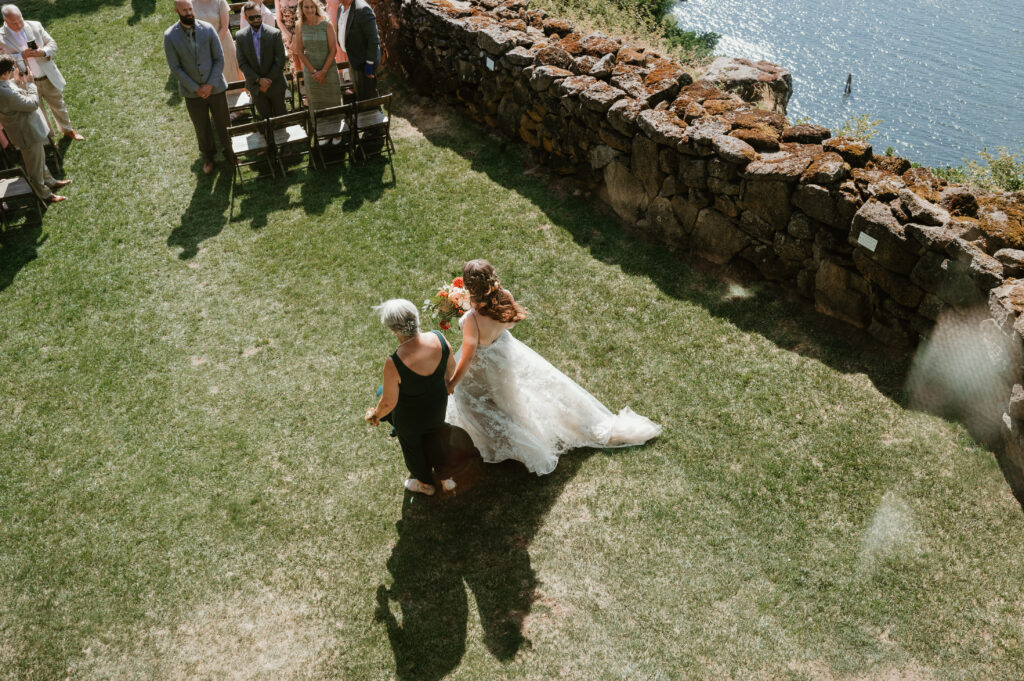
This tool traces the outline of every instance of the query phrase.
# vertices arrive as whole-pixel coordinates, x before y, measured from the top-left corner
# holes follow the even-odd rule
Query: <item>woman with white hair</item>
[[[434,493],[431,456],[427,450],[444,429],[448,397],[446,382],[453,374],[455,365],[450,346],[440,332],[420,333],[418,310],[414,304],[405,299],[391,299],[374,308],[378,313],[381,321],[397,338],[399,345],[395,352],[385,361],[383,371],[383,391],[377,406],[366,411],[365,420],[375,426],[389,415],[399,440],[407,467],[412,475],[404,484],[408,490],[429,495]]]

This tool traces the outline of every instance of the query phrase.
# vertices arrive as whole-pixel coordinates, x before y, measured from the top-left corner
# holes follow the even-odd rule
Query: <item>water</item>
[[[788,108],[789,120],[807,116],[811,122],[836,128],[849,117],[865,114],[883,121],[871,143],[879,152],[891,145],[897,154],[929,166],[959,165],[984,148],[1008,147],[1015,153],[1024,149],[1024,0],[897,0],[769,0],[763,4],[740,0],[689,0],[678,4],[673,11],[683,29],[720,33],[716,53],[779,63],[793,72],[794,92]],[[852,95],[842,95],[847,75],[853,74]]]

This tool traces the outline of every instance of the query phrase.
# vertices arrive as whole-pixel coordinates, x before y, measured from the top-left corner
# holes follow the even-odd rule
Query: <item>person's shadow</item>
[[[376,620],[385,624],[395,659],[397,678],[412,681],[438,681],[457,667],[465,651],[469,613],[467,589],[471,590],[477,604],[486,647],[498,660],[511,660],[523,646],[530,646],[522,628],[536,598],[538,579],[532,567],[528,547],[550,508],[587,458],[598,450],[576,450],[563,457],[553,474],[537,478],[518,463],[484,464],[479,482],[465,494],[444,500],[406,493],[397,525],[399,537],[387,562],[394,584],[377,588]]]
[[[180,246],[182,250],[178,257],[182,260],[188,260],[196,255],[202,242],[219,234],[222,230],[226,221],[225,212],[230,203],[232,173],[230,169],[219,168],[216,175],[198,175],[192,198],[181,218],[180,224],[173,229],[167,240],[168,247]],[[202,159],[193,164],[193,172],[201,168]]]

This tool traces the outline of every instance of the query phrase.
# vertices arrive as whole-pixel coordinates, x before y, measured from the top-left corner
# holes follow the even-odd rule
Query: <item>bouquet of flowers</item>
[[[423,312],[430,312],[432,318],[439,319],[439,326],[442,331],[450,329],[450,320],[460,317],[466,312],[470,310],[470,299],[468,291],[464,287],[462,276],[456,276],[450,284],[443,285],[433,297],[424,301]]]

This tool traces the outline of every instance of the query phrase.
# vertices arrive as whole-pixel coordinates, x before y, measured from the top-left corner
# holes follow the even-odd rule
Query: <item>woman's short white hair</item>
[[[419,330],[419,317],[418,310],[413,303],[405,299],[390,299],[373,308],[378,314],[383,325],[402,336],[411,337],[417,334]]]

